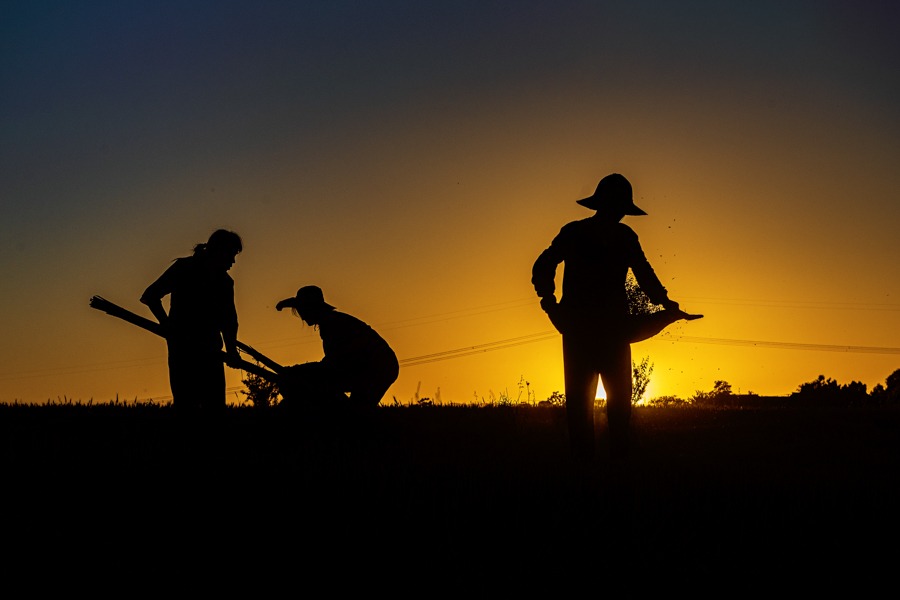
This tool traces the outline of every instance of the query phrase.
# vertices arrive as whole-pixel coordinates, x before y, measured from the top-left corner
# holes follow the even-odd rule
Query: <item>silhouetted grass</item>
[[[635,409],[631,459],[627,468],[607,460],[605,417],[597,417],[599,459],[585,470],[570,462],[564,408],[551,406],[383,406],[370,415],[338,415],[317,410],[297,415],[247,408],[228,408],[216,421],[186,417],[167,406],[63,403],[49,406],[0,405],[1,470],[25,545],[51,543],[61,552],[89,552],[99,560],[163,559],[189,562],[210,559],[299,560],[301,550],[324,556],[349,552],[361,556],[393,554],[399,560],[445,557],[523,560],[555,557],[579,540],[626,555],[717,552],[780,552],[855,543],[869,530],[896,531],[900,448],[900,412],[894,410],[842,409],[727,410],[670,408]]]

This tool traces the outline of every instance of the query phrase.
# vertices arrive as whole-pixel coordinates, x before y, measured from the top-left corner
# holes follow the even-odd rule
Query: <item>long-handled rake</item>
[[[89,303],[90,307],[133,324],[159,336],[165,338],[162,326],[159,323],[140,316],[101,297],[96,295],[91,298]],[[278,383],[279,379],[278,374],[284,371],[285,367],[267,357],[257,350],[239,341],[235,343],[239,350],[249,355],[271,370],[265,369],[242,359],[239,366],[244,370],[274,382]],[[227,354],[222,352],[223,361]]]

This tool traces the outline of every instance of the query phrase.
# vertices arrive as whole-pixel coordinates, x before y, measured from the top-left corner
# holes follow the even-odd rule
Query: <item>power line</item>
[[[845,302],[841,303],[821,301],[791,301],[735,299],[699,297],[682,297],[678,300],[684,303],[709,304],[732,306],[749,306],[771,308],[776,308],[826,310],[878,311],[900,312],[900,305],[889,303],[861,303]]]
[[[702,303],[779,308],[810,309],[900,311],[900,305],[885,303],[836,303],[820,301],[791,301],[728,299],[701,297],[681,297],[684,301]],[[900,349],[891,348],[844,346],[782,342],[774,342],[681,336],[655,339],[695,343],[821,351],[880,354],[899,354]],[[415,318],[382,323],[375,326],[383,331],[428,324],[439,321],[462,318],[528,306],[538,302],[532,297],[528,297]],[[163,364],[166,360],[165,355],[145,358],[32,370],[0,376],[0,381],[47,376],[70,375],[122,368],[142,367]],[[555,334],[555,332],[547,332],[484,344],[461,348],[444,352],[401,360],[402,366],[412,366],[530,343],[550,338],[542,338],[529,341],[520,341],[530,337]],[[264,343],[257,347],[271,349],[316,342],[313,335],[296,338],[289,338],[283,341],[300,339],[305,341],[276,345]],[[396,327],[384,327],[396,324]]]
[[[529,297],[483,305],[471,308],[382,323],[375,325],[382,331],[427,324],[440,321],[480,315],[493,312],[524,307],[539,302],[533,297]],[[37,377],[45,375],[50,376],[70,375],[122,368],[159,365],[166,362],[166,355],[136,359],[122,360],[33,370],[11,373],[0,377],[0,381]],[[261,344],[256,347],[266,349],[272,349],[318,342],[310,333],[299,338],[289,338]],[[411,323],[384,328],[383,326],[422,320],[427,320],[417,323]],[[274,345],[281,341],[287,341],[291,343]],[[502,306],[508,304],[517,304],[514,306]]]
[[[475,311],[481,311],[481,310],[509,304],[525,302],[524,306],[531,304],[535,304],[540,301],[533,296],[519,299],[483,305],[476,307],[441,313],[415,318],[405,319],[377,324],[379,327],[412,321],[435,318],[464,312]],[[484,312],[494,312],[493,309],[481,312],[476,312],[469,315],[460,315],[463,316],[470,316],[480,314]],[[513,306],[494,310],[505,310],[508,308],[517,308],[520,306]]]
[[[434,362],[502,349],[552,339],[560,336],[557,332],[552,330],[539,333],[516,337],[478,345],[466,347],[400,360],[401,367],[405,367]]]
[[[18,379],[24,379],[43,376],[56,376],[77,374],[124,368],[151,366],[160,364],[164,364],[167,360],[165,356],[158,356],[144,358],[84,365],[52,368],[14,373],[6,376],[0,377],[0,381],[4,381]],[[119,364],[121,363],[135,363],[133,364]]]
[[[523,307],[538,304],[539,300],[529,297],[471,308],[414,318],[375,324],[379,331],[389,331],[397,329],[474,316]],[[310,335],[297,338],[290,338],[257,344],[257,347],[267,350],[311,343],[317,341]],[[515,303],[515,306],[506,306],[499,308],[492,308],[503,305]],[[271,345],[279,342],[289,342],[277,345]],[[399,323],[407,323],[389,327]],[[468,314],[456,314],[464,312]]]
[[[818,351],[893,355],[900,354],[900,348],[886,347],[873,347],[815,344],[746,340],[684,336],[658,337],[653,341],[674,341],[688,343],[699,343],[706,344],[769,348],[796,350]]]
[[[719,345],[796,350],[893,355],[900,354],[900,348],[851,346],[784,342],[778,342],[685,336],[673,336],[652,338],[648,341],[668,341],[686,343],[698,343]],[[401,361],[401,367],[406,367],[440,361],[549,340],[560,336],[555,330],[476,346],[466,347],[439,353],[406,359]]]
[[[648,340],[659,342],[699,343],[703,344],[795,350],[892,355],[900,354],[900,348],[886,347],[872,347],[841,345],[813,344],[792,342],[781,342],[688,336],[663,336]],[[434,353],[400,360],[400,367],[408,367],[510,348],[557,338],[560,334],[552,330],[547,331]],[[121,368],[162,364],[164,360],[151,363],[115,366],[59,373],[43,373],[54,375],[67,375]],[[21,374],[0,379],[0,381],[40,376],[40,372],[34,372],[39,374]]]

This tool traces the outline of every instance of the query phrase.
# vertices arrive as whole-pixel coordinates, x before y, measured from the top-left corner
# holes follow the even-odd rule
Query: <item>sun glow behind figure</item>
[[[699,5],[577,3],[558,8],[526,0],[507,11],[437,3],[371,5],[364,10],[330,10],[295,2],[270,13],[250,3],[201,4],[186,0],[147,17],[123,2],[83,7],[23,3],[0,19],[0,87],[4,92],[0,154],[16,158],[0,164],[0,280],[16,293],[0,295],[0,401],[44,401],[64,394],[77,399],[168,397],[165,343],[90,311],[86,301],[96,293],[138,312],[140,293],[170,259],[191,253],[184,240],[200,240],[219,227],[240,231],[247,247],[232,271],[242,340],[288,365],[322,358],[320,340],[286,326],[273,304],[296,290],[296,276],[326,288],[337,307],[380,327],[400,360],[539,333],[550,328],[529,282],[530,264],[563,223],[591,215],[576,204],[608,172],[626,173],[649,216],[629,220],[662,282],[685,309],[707,315],[682,336],[900,348],[900,279],[889,276],[900,262],[896,233],[900,225],[900,116],[896,96],[897,23],[870,3],[749,4],[710,11]],[[649,356],[656,366],[645,399],[660,395],[687,397],[721,379],[764,394],[786,394],[820,374],[873,386],[898,367],[896,357],[673,342],[664,334],[633,347],[632,357]],[[430,396],[440,386],[445,401],[461,402],[528,377],[541,400],[564,388],[559,339],[404,368],[387,397],[411,398],[419,381]],[[228,372],[227,387],[240,386],[240,373]]]

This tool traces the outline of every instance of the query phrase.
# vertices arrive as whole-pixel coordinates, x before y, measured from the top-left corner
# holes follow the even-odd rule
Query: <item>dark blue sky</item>
[[[264,312],[267,299],[315,280],[350,299],[361,289],[377,291],[358,308],[385,322],[530,295],[529,264],[563,222],[582,214],[568,203],[610,171],[625,171],[653,211],[638,231],[667,258],[676,293],[701,297],[832,299],[876,303],[894,292],[881,283],[897,257],[883,241],[899,220],[896,169],[900,126],[900,6],[891,2],[195,2],[4,2],[0,6],[0,333],[16,346],[0,375],[28,371],[38,365],[101,364],[111,351],[89,315],[71,319],[92,292],[136,298],[159,268],[219,226],[230,225],[246,236],[248,250],[235,269],[247,341],[265,343],[285,324]],[[476,326],[397,339],[399,353],[411,355],[513,336],[543,325],[524,317],[480,340]],[[816,341],[900,345],[900,340],[869,339],[855,321]],[[0,401],[10,395],[66,393],[67,380],[49,380],[0,391]],[[710,336],[751,338],[742,321],[722,318],[703,325]],[[816,335],[813,320],[794,331],[778,329],[758,334],[797,342]],[[681,241],[667,241],[663,216],[679,218]],[[100,388],[111,392],[146,376],[132,372]],[[155,350],[141,346],[122,352],[150,356]],[[76,346],[89,355],[82,361],[72,355]],[[801,322],[780,314],[777,323]],[[832,272],[833,285],[816,274]],[[84,391],[97,383],[78,379]]]

